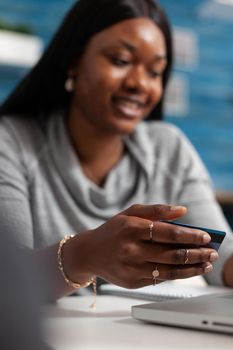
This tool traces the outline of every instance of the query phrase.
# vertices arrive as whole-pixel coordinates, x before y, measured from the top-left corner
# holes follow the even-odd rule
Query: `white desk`
[[[89,297],[67,297],[60,300],[56,306],[50,306],[46,312],[47,317],[44,323],[46,329],[48,333],[47,338],[50,345],[57,350],[106,350],[113,350],[117,349],[122,350],[150,349],[163,350],[228,350],[233,350],[233,336],[202,332],[198,331],[174,328],[143,323],[131,318],[130,313],[132,305],[143,303],[145,301],[120,297],[108,296],[97,296],[97,307],[96,311],[90,310],[90,305],[94,298]]]

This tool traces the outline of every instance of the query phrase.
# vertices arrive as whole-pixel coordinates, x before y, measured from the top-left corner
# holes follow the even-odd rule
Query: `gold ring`
[[[188,249],[185,249],[184,263],[185,264],[187,264],[189,259],[188,255],[189,251]]]
[[[153,232],[154,224],[152,221],[149,225],[149,237],[150,241],[153,241]]]
[[[160,277],[159,276],[159,271],[157,265],[156,267],[152,272],[153,281],[153,285],[156,285],[156,278]]]

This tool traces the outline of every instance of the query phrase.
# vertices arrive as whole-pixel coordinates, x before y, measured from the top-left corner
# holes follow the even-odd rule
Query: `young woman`
[[[211,283],[233,285],[233,277],[231,273],[233,246],[230,230],[214,197],[205,168],[192,147],[183,134],[173,126],[156,120],[162,119],[163,101],[172,62],[171,34],[167,18],[159,5],[150,0],[79,0],[73,7],[39,62],[0,108],[0,220],[2,228],[15,232],[15,239],[22,245],[35,249],[35,257],[50,271],[50,283],[54,298],[70,293],[76,288],[89,285],[97,277],[124,287],[135,288],[157,283],[170,279],[185,278],[209,272],[213,269],[212,263],[218,259],[218,253],[206,246],[210,239],[209,235],[202,231],[172,225],[162,221],[182,218],[183,222],[217,228],[229,231],[214,273],[209,274]]]

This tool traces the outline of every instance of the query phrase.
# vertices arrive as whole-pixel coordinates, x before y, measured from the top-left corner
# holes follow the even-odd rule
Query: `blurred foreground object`
[[[14,242],[9,240],[5,233],[3,233],[0,226],[1,241],[0,250],[0,273],[1,277],[0,300],[1,319],[0,320],[0,349],[5,350],[43,350],[50,349],[43,343],[42,336],[42,329],[39,318],[39,303],[42,299],[40,273],[33,263],[30,253],[23,249],[17,248]]]

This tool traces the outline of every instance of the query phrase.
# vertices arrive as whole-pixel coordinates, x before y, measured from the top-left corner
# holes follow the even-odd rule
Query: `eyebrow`
[[[128,50],[133,53],[136,51],[136,47],[130,43],[124,40],[119,40],[119,44],[120,42],[122,46],[123,46]],[[155,57],[156,61],[165,60],[167,60],[167,58],[166,54],[156,54]]]

